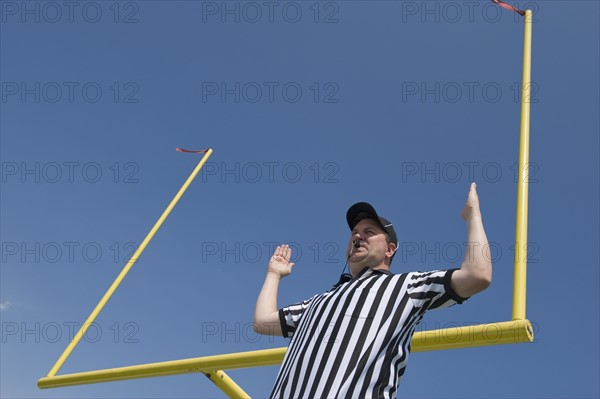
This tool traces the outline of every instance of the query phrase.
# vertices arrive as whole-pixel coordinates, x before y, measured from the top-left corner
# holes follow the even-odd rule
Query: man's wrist
[[[274,279],[279,280],[281,279],[281,275],[279,273],[272,271],[268,271],[266,277]]]
[[[477,211],[473,210],[470,214],[467,220],[468,223],[475,222],[482,222],[482,216],[480,211],[478,209]]]

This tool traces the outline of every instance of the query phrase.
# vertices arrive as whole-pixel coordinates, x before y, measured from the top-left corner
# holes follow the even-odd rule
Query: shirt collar
[[[393,275],[389,270],[383,269],[375,269],[369,268],[368,266],[364,268],[357,274],[358,275],[352,279],[355,280],[360,278],[364,275],[368,275],[376,273],[378,274]]]

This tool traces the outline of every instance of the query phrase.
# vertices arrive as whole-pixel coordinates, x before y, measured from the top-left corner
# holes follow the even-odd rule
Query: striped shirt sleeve
[[[279,309],[279,318],[283,335],[283,337],[292,337],[301,318],[304,312],[316,296],[316,295],[311,298],[301,302],[287,306],[283,308]]]
[[[451,287],[451,276],[457,269],[452,269],[448,270],[439,270],[427,272],[417,272],[409,273],[408,280],[407,292],[415,306],[426,310],[439,309],[462,303],[469,298],[461,298]]]

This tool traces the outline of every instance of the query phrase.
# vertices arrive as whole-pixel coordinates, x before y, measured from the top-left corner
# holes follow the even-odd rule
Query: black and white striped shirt
[[[395,275],[386,270],[375,270],[366,267],[352,280],[325,293],[319,294],[303,302],[279,309],[280,322],[284,336],[292,338],[271,394],[271,398],[395,398],[398,384],[407,364],[413,332],[427,310],[446,307],[465,301],[453,291],[450,285],[451,275],[456,269],[426,272],[414,272]]]

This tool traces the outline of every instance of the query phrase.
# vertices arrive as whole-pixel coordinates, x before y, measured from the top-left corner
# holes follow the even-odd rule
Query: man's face
[[[348,261],[354,273],[359,271],[366,266],[373,267],[378,266],[384,262],[386,255],[391,256],[392,250],[389,250],[390,246],[387,241],[385,231],[380,227],[378,223],[371,219],[363,219],[353,228],[346,255],[351,254]],[[352,241],[357,240],[361,243],[359,248],[354,248]]]

